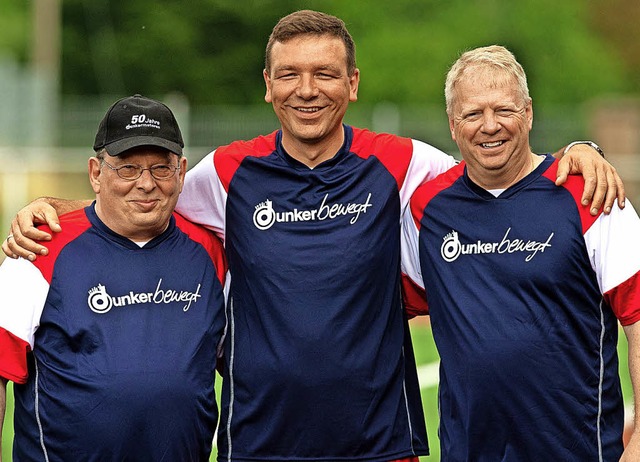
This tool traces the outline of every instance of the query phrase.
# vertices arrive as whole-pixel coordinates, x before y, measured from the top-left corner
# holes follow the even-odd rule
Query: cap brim
[[[183,155],[182,147],[178,144],[159,137],[147,136],[138,136],[136,137],[130,137],[119,140],[106,145],[105,146],[107,153],[111,156],[117,156],[133,148],[144,146],[154,146],[166,149],[173,153],[180,155]]]

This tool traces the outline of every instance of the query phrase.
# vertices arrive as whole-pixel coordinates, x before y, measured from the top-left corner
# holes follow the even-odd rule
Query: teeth
[[[490,148],[499,146],[504,142],[500,141],[495,141],[497,142],[486,143],[482,143],[482,146],[486,148]]]
[[[297,108],[298,111],[305,112],[316,112],[320,109],[316,108]]]

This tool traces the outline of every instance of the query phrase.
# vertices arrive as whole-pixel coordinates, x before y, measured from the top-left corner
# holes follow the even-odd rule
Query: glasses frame
[[[158,181],[169,180],[175,176],[176,172],[180,171],[180,165],[176,166],[171,164],[159,164],[146,168],[133,164],[126,164],[118,167],[110,165],[105,159],[99,159],[101,163],[105,165],[111,169],[115,171],[118,177],[126,181],[134,181],[140,178],[145,170],[148,170],[153,178]],[[122,169],[126,167],[136,167],[138,172],[137,176],[129,178],[127,177],[123,177],[120,171]],[[172,172],[170,176],[164,177],[156,177],[153,170],[158,167],[169,168]]]

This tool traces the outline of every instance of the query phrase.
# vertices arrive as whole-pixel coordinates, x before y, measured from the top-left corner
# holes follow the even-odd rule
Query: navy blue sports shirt
[[[618,322],[627,326],[640,320],[640,220],[629,202],[622,211],[615,205],[610,215],[590,216],[589,207],[580,205],[584,182],[581,176],[572,176],[560,187],[555,185],[558,163],[549,154],[536,170],[495,197],[468,178],[464,162],[417,189],[405,216],[403,262],[407,280],[424,291],[420,299],[407,283],[410,310],[416,314],[428,309],[435,341],[441,358],[439,391],[441,458],[447,461],[507,462],[563,460],[618,460],[622,452],[623,406],[617,355]]]
[[[15,382],[15,436],[13,454],[16,460],[41,461],[167,460],[176,461],[208,461],[218,415],[214,391],[214,378],[217,348],[225,325],[223,288],[226,266],[221,242],[210,232],[174,214],[166,231],[141,247],[107,228],[90,207],[60,217],[63,230],[45,244],[51,253],[34,261],[7,259],[0,268],[0,375]]]
[[[312,169],[287,155],[280,142],[281,132],[218,148],[188,172],[177,209],[188,218],[217,231],[224,239],[231,276],[224,355],[225,361],[219,434],[219,460],[359,461],[386,461],[429,453],[410,335],[400,293],[400,215],[416,185],[453,165],[454,160],[434,148],[414,140],[345,126],[345,142],[337,155]]]

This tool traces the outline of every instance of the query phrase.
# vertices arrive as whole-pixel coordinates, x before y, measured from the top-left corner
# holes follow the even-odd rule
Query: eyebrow
[[[314,71],[328,70],[333,72],[340,73],[341,71],[339,67],[331,64],[324,64],[317,67],[313,67]],[[298,70],[300,66],[292,65],[281,65],[283,66],[274,67],[272,68],[273,72],[279,72],[293,70]]]

